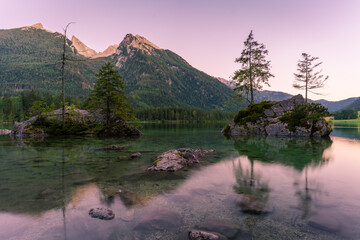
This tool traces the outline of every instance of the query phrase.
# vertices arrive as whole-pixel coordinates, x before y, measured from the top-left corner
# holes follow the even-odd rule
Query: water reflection
[[[240,155],[247,155],[250,161],[255,160],[272,163],[280,163],[286,165],[293,166],[295,169],[302,170],[307,166],[321,166],[331,160],[331,155],[324,155],[324,151],[332,145],[332,140],[329,138],[287,138],[273,137],[251,136],[239,137],[235,139],[234,148],[238,151]]]
[[[189,131],[149,130],[149,134],[140,139],[127,141],[119,139],[46,139],[42,142],[28,144],[24,147],[13,145],[10,139],[0,142],[0,203],[0,239],[62,239],[178,239],[181,232],[190,229],[198,229],[217,232],[231,239],[243,239],[250,235],[255,239],[338,239],[344,236],[351,239],[358,239],[360,235],[360,214],[355,210],[360,208],[360,191],[356,184],[360,179],[359,171],[360,141],[345,138],[321,139],[304,139],[249,137],[239,139],[234,143],[225,139],[214,130]],[[183,147],[185,142],[190,147],[216,148],[214,155],[204,159],[200,165],[178,173],[147,173],[146,169],[156,155],[170,148]],[[87,213],[92,207],[111,207],[115,214],[115,219],[108,221],[90,218]],[[120,151],[98,151],[103,147],[112,144],[127,145]],[[133,151],[143,151],[143,156],[136,160],[128,158]]]

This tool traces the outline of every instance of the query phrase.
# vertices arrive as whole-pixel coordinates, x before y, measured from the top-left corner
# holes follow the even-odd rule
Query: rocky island
[[[61,110],[59,109],[43,115],[37,115],[23,122],[15,123],[12,130],[11,135],[15,137],[26,137],[49,136],[65,135],[100,136],[128,137],[131,136],[141,136],[143,133],[133,126],[129,125],[126,121],[121,118],[117,118],[113,123],[109,130],[105,128],[105,117],[97,111],[93,112],[89,112],[85,110],[75,109],[67,106],[65,113],[65,127],[62,127],[62,117]]]
[[[329,114],[326,108],[319,104],[315,103],[306,103],[304,99],[301,95],[297,95],[291,98],[278,102],[265,101],[258,103],[253,103],[249,105],[247,109],[239,111],[237,115],[234,118],[221,132],[225,135],[235,136],[244,135],[257,135],[280,136],[303,137],[322,137],[329,136],[332,130],[331,125],[323,118]]]

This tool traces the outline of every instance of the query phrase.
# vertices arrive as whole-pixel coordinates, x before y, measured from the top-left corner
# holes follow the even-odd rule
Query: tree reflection
[[[332,140],[329,138],[290,138],[286,137],[282,138],[276,137],[250,136],[245,137],[237,137],[235,140],[234,146],[240,155],[246,155],[251,160],[257,160],[263,162],[268,162],[272,163],[274,162],[293,167],[298,170],[302,170],[307,166],[320,166],[328,162],[331,158],[331,156],[323,156],[324,151],[332,145]]]
[[[246,155],[251,163],[250,171],[244,171],[239,163],[235,170],[235,175],[237,180],[237,184],[234,188],[235,192],[245,195],[240,203],[240,206],[244,212],[244,206],[251,204],[258,206],[260,211],[265,205],[268,198],[269,189],[267,184],[261,182],[259,177],[254,172],[254,160],[269,163],[280,163],[284,165],[291,166],[300,172],[304,172],[305,177],[304,182],[304,188],[295,190],[299,200],[299,207],[302,211],[302,219],[310,215],[312,203],[314,199],[314,193],[322,192],[316,187],[310,188],[310,184],[308,178],[308,170],[313,168],[320,167],[329,162],[332,158],[332,154],[324,154],[324,151],[332,146],[332,140],[329,138],[313,139],[315,138],[283,138],[273,137],[249,136],[247,137],[240,137],[235,140],[234,146],[240,155]]]

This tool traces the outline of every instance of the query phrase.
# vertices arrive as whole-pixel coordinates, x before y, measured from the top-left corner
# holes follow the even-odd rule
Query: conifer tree
[[[92,91],[87,100],[90,104],[90,108],[99,109],[105,118],[107,130],[113,122],[120,118],[128,119],[132,117],[131,112],[131,108],[126,102],[127,98],[123,92],[124,84],[121,80],[122,78],[116,69],[114,65],[109,62],[101,67],[97,75],[96,74],[97,80],[94,90]]]
[[[297,89],[305,90],[305,100],[307,103],[308,96],[308,92],[314,93],[319,95],[319,93],[314,92],[313,89],[323,88],[324,86],[325,81],[329,78],[329,76],[325,76],[321,74],[322,70],[318,71],[317,72],[315,68],[316,68],[322,64],[322,62],[315,63],[315,61],[319,59],[318,57],[313,57],[310,55],[306,53],[302,53],[302,59],[298,61],[297,67],[298,73],[294,73],[295,79],[295,83],[294,81],[293,87]]]
[[[233,77],[233,81],[236,85],[235,91],[239,91],[241,96],[244,92],[247,96],[250,92],[250,103],[254,103],[254,91],[258,90],[262,90],[262,84],[265,84],[269,86],[268,80],[270,77],[274,77],[274,75],[270,73],[270,61],[267,61],[265,58],[269,51],[265,49],[265,45],[261,44],[254,40],[253,32],[251,31],[247,39],[244,43],[245,48],[243,50],[240,57],[234,61],[241,64],[241,68],[235,72]]]

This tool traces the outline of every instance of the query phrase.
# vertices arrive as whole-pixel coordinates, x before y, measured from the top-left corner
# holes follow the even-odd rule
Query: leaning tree
[[[305,90],[305,101],[307,102],[308,91],[309,92],[320,95],[320,94],[313,91],[314,89],[323,88],[325,82],[329,77],[322,74],[322,70],[317,71],[316,68],[322,64],[322,62],[315,62],[320,58],[316,57],[312,57],[310,54],[302,53],[302,59],[298,60],[297,69],[298,73],[294,73],[295,78],[295,82],[293,83],[293,87],[301,90]]]
[[[232,79],[236,86],[235,91],[239,91],[239,95],[245,94],[247,95],[250,93],[251,98],[249,102],[254,104],[254,91],[258,90],[262,90],[262,85],[265,84],[269,86],[268,80],[270,77],[274,77],[274,75],[270,73],[270,61],[267,61],[265,58],[269,51],[265,49],[265,45],[261,44],[254,40],[253,32],[251,31],[247,39],[244,43],[245,48],[243,50],[240,57],[234,61],[241,64],[241,68],[235,72]]]

